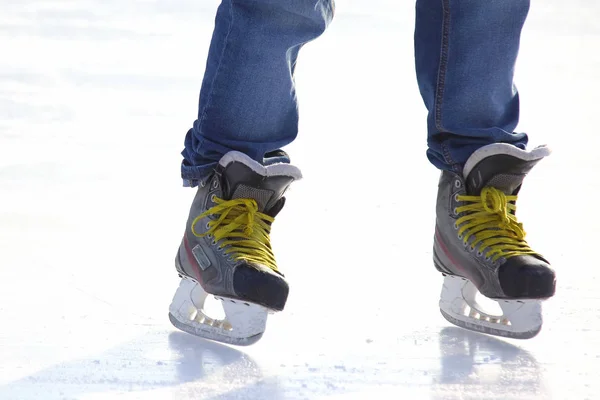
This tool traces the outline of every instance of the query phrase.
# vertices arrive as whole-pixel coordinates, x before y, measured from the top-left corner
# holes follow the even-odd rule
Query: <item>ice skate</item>
[[[278,270],[270,242],[270,230],[275,217],[282,208],[285,202],[284,193],[293,181],[301,178],[300,170],[289,164],[275,164],[266,167],[238,152],[230,152],[221,159],[212,176],[200,183],[197,193],[193,201],[184,236],[175,261],[177,269],[182,279],[170,306],[169,317],[174,326],[186,332],[208,339],[236,345],[250,345],[259,340],[265,330],[268,313],[283,310],[287,299],[289,288],[284,276]],[[210,295],[221,301],[225,315],[224,319],[212,318],[205,310],[205,302]]]
[[[517,196],[524,178],[537,162],[551,152],[544,146],[525,151],[508,144],[492,144],[479,149],[467,161],[461,174],[443,171],[439,183],[436,212],[437,216],[433,251],[435,267],[445,276],[440,301],[441,312],[448,321],[460,327],[489,334],[519,339],[528,339],[538,334],[542,326],[541,302],[555,294],[555,275],[548,262],[539,254],[530,248],[526,241],[523,226],[516,218],[516,206]],[[496,301],[501,311],[489,312],[477,298],[479,294]]]

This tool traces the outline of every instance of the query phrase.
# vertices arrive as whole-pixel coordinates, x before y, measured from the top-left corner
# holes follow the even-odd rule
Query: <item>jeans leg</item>
[[[529,10],[529,0],[505,0],[499,1],[477,0],[416,0],[415,51],[416,70],[420,91],[428,111],[428,158],[439,169],[461,171],[464,163],[473,152],[484,145],[501,142],[513,144],[524,149],[528,139],[526,134],[514,132],[519,120],[519,98],[513,79],[522,28]]]
[[[200,93],[198,117],[186,135],[182,166],[182,175],[185,185],[192,186],[209,173],[224,154],[232,150],[242,151],[261,163],[265,154],[290,143],[296,138],[298,127],[298,114],[296,94],[294,86],[294,70],[299,50],[305,44],[322,34],[333,17],[333,0],[223,0],[218,9],[204,77]]]

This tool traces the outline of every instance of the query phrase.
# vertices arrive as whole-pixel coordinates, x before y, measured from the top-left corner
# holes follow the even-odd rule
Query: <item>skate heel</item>
[[[491,312],[478,302],[476,297],[481,295],[475,286],[468,280],[459,276],[445,275],[439,305],[441,313],[449,322],[464,328],[488,334],[517,339],[528,339],[534,337],[540,332],[542,325],[542,308],[540,300],[520,300],[488,299],[496,302],[502,313]]]
[[[268,310],[260,305],[229,298],[215,296],[216,299],[221,301],[225,315],[224,319],[211,318],[204,309],[205,303],[209,295],[199,284],[189,278],[182,278],[169,308],[169,319],[175,327],[185,332],[208,339],[240,346],[250,345],[258,341],[265,331],[268,314]]]

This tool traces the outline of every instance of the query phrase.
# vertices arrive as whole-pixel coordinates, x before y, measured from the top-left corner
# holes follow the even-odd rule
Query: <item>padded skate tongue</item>
[[[218,170],[222,178],[223,196],[226,199],[248,198],[256,200],[260,212],[269,212],[283,196],[290,184],[295,180],[301,179],[301,173],[298,168],[289,164],[277,164],[265,166],[253,160],[241,152],[230,152],[221,159]]]
[[[482,148],[475,152],[469,159],[465,165],[463,172],[466,183],[467,191],[470,195],[478,196],[484,187],[493,187],[502,191],[508,195],[516,194],[525,177],[534,166],[544,157],[550,154],[550,150],[545,146],[536,148],[530,151],[522,150],[514,146],[506,144],[493,144]]]

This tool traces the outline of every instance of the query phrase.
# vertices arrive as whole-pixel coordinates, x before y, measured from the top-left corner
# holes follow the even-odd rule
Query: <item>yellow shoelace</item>
[[[237,261],[244,260],[249,263],[262,264],[277,272],[277,266],[271,246],[269,234],[273,218],[258,211],[258,205],[254,199],[243,199],[225,200],[215,197],[213,199],[216,205],[194,219],[191,226],[192,232],[196,237],[213,236],[215,243],[223,240],[219,245],[218,249],[224,249],[224,254]],[[210,215],[218,215],[218,219],[207,222],[208,230],[204,233],[198,233],[195,229],[195,225],[203,218]]]
[[[481,196],[457,196],[457,200],[464,202],[471,203],[457,208],[456,213],[468,213],[457,220],[458,233],[464,244],[468,245],[470,237],[475,237],[470,245],[471,251],[479,244],[480,248],[479,252],[494,262],[502,257],[507,258],[527,254],[537,254],[529,246],[525,240],[526,234],[521,223],[515,217],[516,207],[512,202],[517,201],[517,196],[507,196],[501,191],[491,187],[487,187],[481,190]]]

